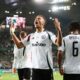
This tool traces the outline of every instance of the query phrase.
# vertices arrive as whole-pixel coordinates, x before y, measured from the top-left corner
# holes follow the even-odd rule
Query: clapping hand
[[[58,19],[59,18],[55,18],[54,20],[54,24],[57,30],[61,31],[60,23]]]

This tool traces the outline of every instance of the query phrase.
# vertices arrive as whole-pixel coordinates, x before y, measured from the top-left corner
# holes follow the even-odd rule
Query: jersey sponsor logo
[[[36,42],[38,43],[32,43],[32,46],[46,46],[46,44],[44,43],[40,43]]]

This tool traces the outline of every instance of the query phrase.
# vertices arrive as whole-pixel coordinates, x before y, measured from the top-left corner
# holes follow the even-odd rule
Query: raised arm
[[[57,18],[55,18],[54,23],[55,27],[57,31],[57,35],[56,44],[57,46],[61,46],[62,44],[62,33],[60,25],[60,23]]]
[[[15,33],[14,34],[15,29],[13,24],[11,24],[10,29],[10,33],[14,42],[18,48],[20,48],[24,47],[23,43],[19,40]]]
[[[57,59],[58,59],[59,71],[62,76],[64,73],[62,65],[63,53],[61,50],[58,50]]]

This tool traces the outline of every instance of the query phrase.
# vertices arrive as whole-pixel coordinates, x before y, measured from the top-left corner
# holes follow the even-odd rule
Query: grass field
[[[60,75],[58,71],[57,73],[56,71],[52,74],[54,74],[54,80],[63,80],[63,76]]]
[[[0,80],[18,80],[18,78],[17,74],[9,73],[5,73],[0,76]],[[63,77],[58,73],[60,72],[54,72],[54,80],[62,80]]]

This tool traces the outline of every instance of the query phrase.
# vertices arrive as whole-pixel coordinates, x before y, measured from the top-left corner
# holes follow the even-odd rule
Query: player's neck
[[[38,28],[37,27],[36,32],[43,32],[44,30],[44,28]]]

